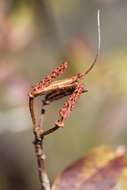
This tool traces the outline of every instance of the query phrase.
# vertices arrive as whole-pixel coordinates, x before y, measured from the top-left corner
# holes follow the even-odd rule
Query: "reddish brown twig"
[[[50,190],[50,185],[49,181],[45,168],[45,156],[43,148],[43,137],[41,136],[44,130],[39,123],[39,125],[37,125],[35,118],[34,107],[34,103],[33,98],[30,97],[29,100],[29,106],[32,119],[33,123],[33,128],[34,140],[33,145],[34,143],[35,152],[37,160],[38,166],[38,170],[40,182],[41,190]]]
[[[34,88],[32,88],[29,94],[29,107],[32,120],[33,124],[34,142],[35,151],[37,159],[38,165],[38,169],[41,186],[41,190],[50,190],[50,186],[49,182],[48,177],[45,170],[45,157],[43,149],[43,140],[45,136],[51,133],[64,126],[64,120],[69,117],[69,116],[79,97],[83,92],[87,92],[87,91],[82,84],[81,81],[92,69],[94,66],[97,60],[99,54],[100,46],[100,21],[99,10],[97,15],[98,25],[98,46],[97,53],[93,62],[87,70],[87,71],[78,74],[67,79],[62,80],[53,82],[58,76],[62,74],[67,67],[67,62],[65,62],[52,71],[51,74],[50,74],[38,83],[36,84]],[[37,96],[41,96],[39,95],[45,95],[45,98],[43,102],[43,107],[41,113],[44,117],[45,111],[45,110],[44,106],[49,104],[49,103],[62,98],[66,96],[69,96],[68,100],[64,103],[63,107],[60,109],[59,114],[59,118],[56,123],[55,121],[55,126],[46,131],[45,132],[44,127],[42,123],[37,120],[34,109],[34,100]]]
[[[49,181],[45,168],[45,155],[44,153],[42,143],[43,145],[42,141],[42,137],[41,140],[40,139],[39,141],[37,136],[34,142],[35,151],[37,159],[38,167],[39,176],[41,188],[41,190],[50,190],[50,185]]]

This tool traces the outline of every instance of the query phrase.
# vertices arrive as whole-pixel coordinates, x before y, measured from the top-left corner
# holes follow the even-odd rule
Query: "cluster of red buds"
[[[47,76],[45,78],[35,85],[35,87],[33,87],[32,91],[29,95],[32,97],[33,95],[33,97],[38,95],[43,89],[51,84],[56,78],[62,74],[63,74],[64,70],[68,67],[68,63],[66,62],[63,63],[56,68]]]
[[[69,117],[70,114],[77,101],[78,97],[84,92],[84,88],[83,84],[77,84],[77,85],[72,95],[70,95],[68,99],[64,104],[62,108],[60,109],[59,113],[60,119],[56,122],[56,126],[57,125],[62,127],[64,124],[64,120]]]
[[[36,85],[36,86],[39,90],[41,88],[46,87],[52,83],[56,78],[62,74],[63,74],[64,70],[68,67],[68,63],[66,62],[63,63],[56,68],[47,76]]]

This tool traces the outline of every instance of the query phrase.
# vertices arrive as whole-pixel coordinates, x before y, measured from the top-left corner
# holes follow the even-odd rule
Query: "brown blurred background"
[[[96,53],[97,45],[97,29],[96,12],[99,7],[101,10],[101,28],[102,32],[101,53],[97,64],[94,70],[89,74],[84,82],[89,91],[87,94],[82,95],[70,117],[66,122],[64,128],[47,137],[44,144],[47,157],[47,170],[51,180],[70,163],[85,154],[88,149],[104,144],[109,144],[113,147],[122,144],[126,146],[127,142],[127,86],[127,18],[127,0],[121,0],[53,0],[0,0],[0,189],[5,190],[30,190],[39,189],[38,177],[36,160],[32,143],[33,138],[32,133],[32,125],[28,107],[28,92],[32,84],[39,80],[52,71],[52,69],[61,63],[65,60],[69,60],[69,67],[63,76],[65,78],[74,74],[87,68],[94,58]],[[52,127],[57,117],[59,108],[66,101],[63,99],[53,103],[49,108],[45,117],[45,128]],[[38,104],[42,99],[38,99]]]

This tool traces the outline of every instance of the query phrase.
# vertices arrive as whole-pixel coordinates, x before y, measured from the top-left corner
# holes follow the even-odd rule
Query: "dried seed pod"
[[[61,90],[57,91],[57,90],[47,94],[45,97],[45,100],[48,101],[52,102],[56,100],[58,100],[67,96],[71,95],[74,91],[75,87],[74,89],[74,86],[70,87],[70,88],[65,90],[64,88]]]

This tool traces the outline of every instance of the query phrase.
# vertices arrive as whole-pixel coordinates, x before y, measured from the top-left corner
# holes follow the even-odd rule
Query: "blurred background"
[[[36,160],[34,153],[32,129],[32,124],[28,107],[28,92],[31,86],[44,77],[65,60],[69,60],[69,67],[62,77],[65,78],[83,71],[88,67],[95,57],[97,46],[97,24],[96,17],[97,9],[101,8],[101,31],[102,35],[101,50],[100,56],[95,68],[85,79],[84,84],[89,90],[87,94],[82,95],[70,117],[65,123],[65,127],[55,133],[48,136],[45,140],[44,148],[47,156],[46,165],[50,179],[52,182],[56,175],[72,162],[85,154],[91,148],[104,144],[109,144],[113,147],[121,144],[126,146],[127,142],[127,86],[126,88],[127,80],[127,22],[127,0],[121,0],[58,0],[0,0],[0,189],[5,190],[30,190],[39,189],[39,185]],[[51,128],[58,116],[58,111],[66,99],[66,98],[53,103],[48,109],[45,118],[45,128]],[[41,97],[36,103],[40,106]]]

